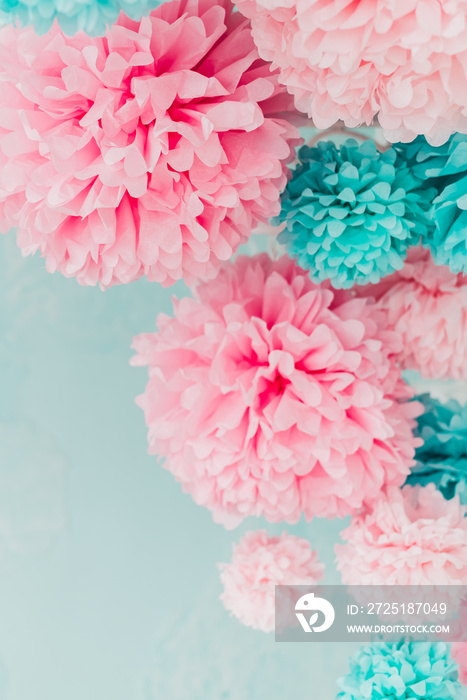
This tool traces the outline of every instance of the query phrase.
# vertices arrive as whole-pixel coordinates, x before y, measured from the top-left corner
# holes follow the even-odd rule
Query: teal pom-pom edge
[[[131,19],[138,20],[160,4],[159,0],[0,0],[0,22],[5,23],[17,23],[22,27],[34,27],[37,34],[45,34],[56,20],[63,32],[70,36],[82,31],[92,36],[99,36],[105,33],[107,26],[115,22],[121,11],[128,15]]]
[[[421,438],[423,444],[416,449],[415,459],[416,463],[412,468],[406,483],[425,485],[433,482],[448,500],[458,495],[462,504],[467,506],[467,405],[462,405],[457,401],[453,399],[444,403],[432,397],[427,393],[416,397],[424,406],[424,413],[417,418],[416,436]]]
[[[443,642],[409,642],[402,640],[396,643],[384,643],[380,642],[361,648],[350,661],[350,673],[337,681],[340,691],[335,700],[467,700],[467,688],[458,681],[458,664],[451,658],[450,645]]]
[[[436,263],[449,266],[453,273],[467,273],[467,134],[453,134],[445,144],[437,147],[430,145],[422,135],[410,144],[397,144],[395,148],[411,169],[415,176],[424,180],[426,186],[435,187],[436,195],[430,213],[434,229],[422,237],[422,244],[430,250]]]

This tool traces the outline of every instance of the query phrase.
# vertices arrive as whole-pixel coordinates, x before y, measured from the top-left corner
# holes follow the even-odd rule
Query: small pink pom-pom
[[[222,582],[224,589],[221,599],[225,607],[245,625],[267,632],[274,630],[275,624],[275,585],[315,585],[324,576],[324,566],[319,562],[317,553],[313,551],[309,542],[302,538],[290,535],[285,532],[280,536],[268,537],[266,530],[248,532],[234,548],[232,563],[220,565]]]
[[[325,129],[341,119],[348,127],[370,124],[376,116],[390,141],[410,141],[418,134],[423,134],[434,144],[443,143],[454,131],[467,132],[467,0],[374,0],[367,2],[352,0],[237,0],[238,9],[252,20],[253,35],[261,56],[280,69],[280,79],[294,96],[297,108],[309,114],[318,128]]]
[[[212,509],[216,521],[233,528],[247,515],[265,516],[269,521],[297,522],[303,512],[307,518],[345,516],[375,498],[385,484],[403,484],[413,462],[414,448],[421,442],[413,436],[414,417],[420,413],[419,403],[407,401],[414,393],[403,381],[393,355],[400,352],[401,336],[384,328],[384,315],[368,300],[312,282],[307,273],[286,257],[273,261],[265,254],[252,258],[242,257],[224,267],[216,280],[198,285],[194,299],[174,300],[174,318],[159,315],[157,332],[136,336],[134,365],[149,365],[149,384],[138,402],[145,412],[150,452],[166,458],[165,465],[199,504]]]
[[[378,284],[366,287],[356,293],[375,297],[378,306],[387,316],[388,327],[402,335],[403,343],[398,359],[404,369],[416,369],[426,378],[448,378],[467,379],[467,276],[453,274],[447,266],[436,266],[429,251],[415,248],[409,251],[404,267]]]
[[[50,271],[58,270],[84,284],[127,283],[144,275],[167,286],[182,278],[189,282],[214,276],[218,268],[250,234],[253,225],[279,213],[279,196],[287,181],[287,163],[292,159],[299,132],[280,115],[289,110],[292,102],[254,46],[248,21],[234,11],[230,0],[175,0],[163,4],[138,23],[122,15],[103,37],[90,37],[83,33],[67,38],[56,23],[43,37],[31,30],[6,25],[0,32],[0,225],[4,231],[17,226],[19,247],[27,254],[40,250]]]
[[[454,660],[458,663],[459,667],[459,681],[465,685],[467,685],[467,641],[462,642],[456,642],[452,644],[451,650],[451,654]]]
[[[337,563],[344,585],[411,585],[462,586],[467,584],[467,528],[466,509],[460,503],[458,495],[447,501],[432,483],[424,487],[405,486],[402,490],[391,486],[370,509],[352,519],[351,525],[343,531],[342,536],[346,544],[336,545]]]

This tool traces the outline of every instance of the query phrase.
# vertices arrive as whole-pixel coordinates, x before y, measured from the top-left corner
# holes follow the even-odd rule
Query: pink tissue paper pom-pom
[[[454,660],[458,663],[459,667],[459,681],[465,685],[467,685],[467,641],[462,642],[456,642],[452,644],[451,654]]]
[[[403,342],[401,351],[397,358],[403,369],[417,369],[423,377],[431,379],[451,378],[467,379],[467,276],[452,273],[447,266],[435,264],[429,251],[418,248],[410,249],[403,268],[377,284],[356,290],[356,294],[375,297],[378,306],[387,316],[388,327],[396,331],[402,336]]]
[[[279,196],[286,183],[289,162],[300,139],[297,130],[284,116],[294,105],[268,64],[260,60],[252,39],[249,22],[233,10],[231,0],[176,0],[164,3],[138,23],[122,15],[103,37],[65,36],[56,23],[43,37],[32,30],[6,26],[0,30],[0,222],[3,231],[18,228],[18,243],[25,255],[40,250],[50,272],[57,270],[85,285],[127,283],[144,275],[167,286],[182,278],[189,282],[214,276],[221,262],[230,258],[240,243],[247,239],[255,222],[264,221],[280,212]]]
[[[226,608],[245,625],[266,632],[273,631],[275,626],[275,585],[315,585],[324,576],[324,566],[319,562],[317,553],[313,551],[309,542],[302,538],[284,533],[279,536],[268,537],[265,530],[247,532],[234,548],[232,562],[228,564],[220,564],[222,582],[224,590],[220,598]]]
[[[420,403],[409,401],[414,391],[405,384],[393,356],[401,351],[401,336],[384,328],[384,315],[368,300],[312,282],[307,273],[285,256],[276,261],[263,254],[252,258],[242,257],[224,267],[215,280],[198,285],[194,297],[174,301],[174,319],[162,314],[158,317],[158,332],[135,336],[133,365],[149,367],[149,383],[137,402],[145,411],[150,452],[166,458],[164,465],[198,503],[212,509],[215,521],[234,528],[246,515],[264,516],[270,521],[297,522],[303,512],[308,520],[315,516],[331,517],[348,515],[376,496],[385,484],[403,484],[413,462],[414,449],[421,441],[413,437],[414,417],[421,413]]]
[[[261,56],[280,69],[280,79],[294,96],[297,108],[309,114],[318,128],[325,129],[341,119],[349,128],[370,123],[377,117],[389,141],[410,141],[418,134],[424,134],[431,143],[438,145],[446,141],[452,132],[467,132],[467,0],[370,0],[364,3],[353,0],[238,0],[237,5],[240,11],[252,21],[253,35]]]
[[[447,501],[433,483],[426,486],[406,486],[401,489],[390,486],[373,507],[354,517],[349,527],[341,533],[346,544],[336,546],[337,566],[342,575],[343,583],[349,585],[411,585],[463,586],[467,584],[467,529],[466,508],[460,504],[458,495]]]

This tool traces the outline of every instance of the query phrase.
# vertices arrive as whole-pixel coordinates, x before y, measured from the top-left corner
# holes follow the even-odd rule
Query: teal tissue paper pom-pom
[[[402,640],[397,643],[378,643],[361,648],[350,661],[350,673],[338,681],[341,692],[337,695],[337,700],[464,700],[467,696],[467,687],[458,682],[458,665],[450,656],[450,645],[443,642],[428,643],[422,642],[409,643]]]
[[[427,142],[424,136],[419,136],[413,141],[409,143],[398,143],[393,146],[399,156],[410,168],[415,176],[424,182],[425,186],[434,187],[439,195],[445,184],[445,177],[459,174],[467,171],[467,135],[455,133],[450,139],[440,146],[434,146]]]
[[[446,143],[438,147],[430,146],[423,137],[418,137],[412,144],[399,144],[395,147],[399,154],[405,159],[415,176],[425,179],[425,186],[433,186],[437,192],[430,212],[434,227],[423,239],[423,245],[430,249],[436,263],[446,265],[455,273],[467,273],[467,134],[454,134]]]
[[[431,226],[429,211],[434,193],[415,176],[393,148],[379,153],[373,140],[359,144],[353,139],[349,139],[339,148],[332,142],[319,142],[316,147],[303,146],[299,153],[299,163],[283,194],[281,213],[275,223],[285,225],[278,240],[285,245],[289,255],[310,272],[312,279],[317,282],[329,280],[335,288],[349,288],[356,284],[376,283],[382,278],[402,268],[408,247],[426,237]]]
[[[92,36],[105,34],[106,25],[112,24],[117,18],[121,10],[132,19],[138,20],[143,16],[149,14],[152,9],[161,3],[157,0],[0,0],[0,22],[5,23],[19,23],[21,27],[33,26],[37,34],[44,34],[49,30],[53,22],[57,20],[63,32],[68,35],[73,35],[79,31],[83,31]]]
[[[433,217],[436,227],[432,238],[428,240],[428,245],[437,264],[444,264],[449,266],[452,272],[465,274],[467,270],[467,177],[464,173],[460,178],[456,179],[445,186],[439,196],[435,199]]]
[[[467,405],[460,405],[455,399],[444,403],[433,398],[427,394],[416,397],[424,406],[424,413],[417,418],[417,427],[415,434],[423,440],[423,445],[417,448],[415,456],[416,463],[412,468],[407,481],[410,485],[434,483],[447,499],[453,498],[457,493],[462,504],[467,505]]]

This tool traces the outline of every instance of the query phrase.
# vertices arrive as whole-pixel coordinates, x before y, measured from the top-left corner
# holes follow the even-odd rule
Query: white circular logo
[[[335,618],[335,610],[331,603],[324,598],[316,597],[314,593],[307,593],[298,600],[295,606],[296,616],[305,632],[323,632],[329,629],[333,623]],[[321,625],[316,626],[320,611],[324,616],[324,621]]]

